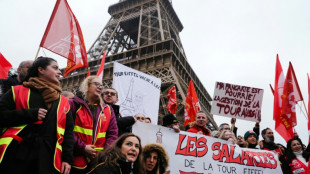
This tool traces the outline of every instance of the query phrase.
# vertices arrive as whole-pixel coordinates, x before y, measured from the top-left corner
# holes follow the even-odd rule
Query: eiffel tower
[[[192,78],[197,93],[202,110],[206,112],[210,121],[208,126],[212,129],[217,129],[217,125],[210,113],[211,105],[210,103],[212,99],[189,64],[180,39],[179,34],[183,29],[183,26],[172,6],[171,0],[121,0],[117,3],[109,6],[108,11],[111,17],[97,38],[88,51],[88,58],[91,74],[95,75],[100,65],[103,53],[106,49],[105,69],[104,70],[103,83],[106,88],[112,86],[113,64],[116,61],[129,67],[160,78],[162,82],[161,89],[159,115],[159,123],[161,125],[162,117],[169,112],[166,109],[167,99],[166,97],[169,89],[175,84],[177,91],[177,100],[178,102],[176,116],[180,123],[184,123],[184,106],[186,98],[188,83]],[[87,68],[81,68],[74,72],[66,78],[61,80],[63,90],[67,90],[75,92],[87,74]]]

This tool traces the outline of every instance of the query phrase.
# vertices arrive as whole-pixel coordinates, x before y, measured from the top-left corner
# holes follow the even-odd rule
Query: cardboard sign
[[[158,115],[160,94],[161,84],[161,79],[155,77],[136,70],[115,62],[114,64],[113,81],[112,87],[118,91],[118,98],[119,100],[117,104],[120,106],[120,112],[122,116],[134,116],[135,114],[142,113],[147,117],[151,117],[152,123],[157,124],[158,122]]]
[[[211,113],[217,115],[235,118],[258,122],[261,114],[261,109],[263,94],[263,89],[249,87],[220,82],[216,82],[212,104]]]

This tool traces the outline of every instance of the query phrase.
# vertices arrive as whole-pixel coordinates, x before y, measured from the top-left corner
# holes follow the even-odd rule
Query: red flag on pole
[[[175,114],[177,109],[177,104],[176,93],[176,89],[174,85],[169,91],[167,97],[168,98],[167,111],[168,111],[173,114]]]
[[[101,79],[103,78],[103,74],[104,70],[103,72],[104,68],[105,60],[106,51],[105,51],[102,58],[101,63],[101,64],[96,75]]]
[[[65,70],[64,76],[66,77],[69,73],[76,69],[83,67],[88,67],[87,56],[83,36],[78,22],[66,0],[57,0],[56,4],[41,42],[40,46],[45,48],[55,53],[68,59],[67,66]]]
[[[280,61],[278,56],[277,54],[276,67],[275,79],[275,83],[274,88],[275,86],[274,93],[274,109],[273,118],[275,121],[275,129],[286,141],[286,143],[289,139],[293,138],[293,129],[291,128],[286,128],[285,124],[287,124],[288,123],[282,121],[286,121],[281,119],[282,101],[282,96],[284,87],[284,83],[285,79],[284,80],[284,75]]]
[[[190,80],[188,88],[186,100],[185,107],[185,114],[184,112],[185,119],[184,126],[185,126],[190,123],[196,120],[195,119],[195,118],[197,111],[200,111],[200,106],[198,98],[192,80]]]
[[[290,61],[289,66],[285,80],[282,98],[281,121],[282,119],[285,124],[286,129],[293,127],[297,125],[296,113],[295,108],[295,104],[299,101],[303,100],[303,99],[295,74],[295,73],[292,65]]]
[[[9,61],[6,60],[4,56],[0,53],[0,79],[3,79],[7,78],[9,70],[13,67],[12,66]]]
[[[86,79],[89,75],[90,77],[90,71],[89,68],[86,76]]]
[[[308,130],[309,138],[308,143],[310,143],[310,114],[309,110],[310,106],[310,83],[309,74],[307,74],[308,78]]]

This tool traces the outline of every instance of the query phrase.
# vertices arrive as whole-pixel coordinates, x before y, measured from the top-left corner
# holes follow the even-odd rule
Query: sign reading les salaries
[[[181,131],[180,133],[176,133],[173,129],[145,123],[137,122],[133,125],[132,132],[141,138],[141,144],[145,145],[149,143],[159,143],[163,145],[168,154],[170,163],[168,169],[171,174],[280,174],[282,173],[278,157],[274,152],[255,149],[242,148],[227,141],[215,138],[193,133]]]
[[[261,109],[263,94],[263,89],[249,87],[220,82],[216,82],[214,94],[211,111],[212,114],[241,119],[257,122],[260,118],[261,113]]]

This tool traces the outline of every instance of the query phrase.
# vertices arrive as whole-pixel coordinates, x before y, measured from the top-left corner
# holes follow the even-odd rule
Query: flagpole
[[[36,54],[35,59],[36,60],[40,50],[40,45]]]
[[[308,112],[306,108],[306,106],[304,101],[303,99],[304,108],[305,106],[305,111],[308,117]]]

